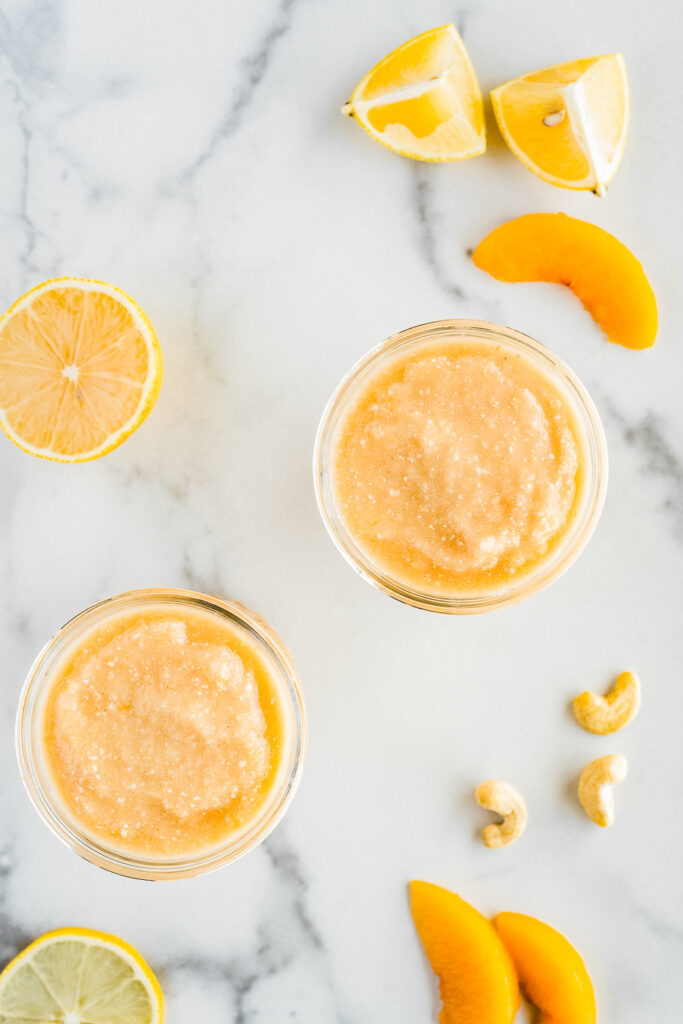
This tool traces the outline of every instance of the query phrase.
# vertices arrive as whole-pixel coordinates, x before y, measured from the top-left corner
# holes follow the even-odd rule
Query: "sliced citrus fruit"
[[[596,1024],[596,1005],[593,987],[582,958],[570,943],[557,931],[535,918],[515,913],[501,913],[494,920],[494,924],[515,965],[522,989],[541,1014],[540,1024]]]
[[[516,974],[511,959],[491,923],[476,910],[454,893],[430,883],[414,880],[411,884],[411,909],[416,928],[424,946],[427,957],[440,982],[440,994],[443,1003],[439,1018],[440,1024],[509,1024],[513,1021],[520,1002]]]
[[[163,996],[157,980],[150,968],[135,949],[117,937],[86,929],[69,928],[46,933],[30,945],[11,962],[0,975],[0,1023],[5,1024],[27,1024],[31,1022],[49,1022],[53,1024],[161,1024],[163,1017]]]
[[[426,32],[408,41],[386,57],[369,72],[356,88],[342,112],[354,118],[376,140],[399,154],[416,159],[430,161],[454,161],[482,154],[487,147],[482,97],[475,73],[461,38],[453,25],[446,25]]]
[[[618,239],[596,225],[559,213],[525,215],[502,224],[483,239],[473,253],[473,262],[480,268],[499,280],[510,282],[542,281],[566,285],[571,289],[611,341],[633,349],[647,348],[654,343],[657,331],[657,306],[653,290],[640,262]]]
[[[600,195],[604,194],[616,171],[623,154],[629,122],[629,93],[625,62],[620,53],[584,59],[556,65],[528,74],[499,86],[491,94],[493,109],[500,129],[509,147],[528,169],[547,182],[570,189],[591,190]]]
[[[158,394],[162,375],[162,354],[153,328],[143,310],[123,291],[111,285],[87,279],[65,277],[46,281],[23,296],[0,318],[0,425],[11,440],[33,455],[64,462],[81,462],[99,457],[117,447],[149,414]]]

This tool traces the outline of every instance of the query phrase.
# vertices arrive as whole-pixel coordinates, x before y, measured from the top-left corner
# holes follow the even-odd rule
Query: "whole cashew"
[[[500,823],[487,825],[482,832],[482,840],[487,847],[495,849],[505,846],[517,839],[523,833],[527,819],[527,809],[523,798],[515,788],[506,782],[495,780],[490,780],[478,786],[475,793],[476,801],[483,807],[500,815],[504,820]]]
[[[614,798],[612,784],[623,780],[627,774],[627,760],[621,755],[606,755],[592,762],[584,768],[579,780],[578,795],[582,806],[593,822],[602,827],[607,827],[613,824],[615,816]]]
[[[630,672],[624,672],[619,675],[610,691],[603,697],[587,690],[575,698],[573,705],[575,717],[579,725],[587,731],[602,735],[612,733],[623,727],[637,714],[641,699],[640,684],[636,675]]]

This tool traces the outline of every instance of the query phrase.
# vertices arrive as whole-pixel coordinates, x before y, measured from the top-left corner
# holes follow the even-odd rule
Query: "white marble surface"
[[[0,959],[46,929],[76,923],[119,933],[139,947],[162,976],[170,1024],[364,1024],[433,1021],[435,992],[407,912],[405,882],[419,876],[454,888],[486,912],[515,908],[542,917],[575,939],[593,972],[603,1024],[676,1024],[681,1018],[682,917],[681,602],[683,495],[679,258],[682,132],[678,106],[683,9],[678,2],[489,0],[114,0],[0,0],[0,306],[46,277],[67,273],[112,279],[141,301],[158,329],[167,365],[161,397],[151,418],[122,448],[93,465],[65,467],[33,459],[0,439],[1,732],[0,753]],[[354,575],[331,546],[315,510],[309,461],[316,423],[329,392],[353,360],[386,335],[417,322],[457,315],[495,319],[530,333],[563,355],[588,385],[604,418],[611,455],[611,481],[605,512],[590,547],[565,577],[539,596],[507,611],[467,620],[424,614],[392,602]],[[37,649],[67,617],[106,595],[144,585],[182,585],[238,598],[271,620],[296,655],[307,695],[312,745],[303,783],[287,820],[261,849],[232,867],[195,881],[153,885],[113,877],[82,862],[48,833],[23,793],[13,755],[13,716],[23,677]],[[623,166],[606,200],[561,192],[536,180],[508,153],[491,125],[489,154],[459,166],[422,166],[393,157],[337,113],[354,82],[385,51],[419,31],[450,20],[459,24],[484,88],[559,59],[623,50],[634,92],[632,127]],[[495,223],[524,212],[561,209],[597,222],[619,235],[645,261],[659,297],[662,325],[655,350],[636,353],[608,345],[576,301],[559,287],[499,285],[473,268],[467,252]],[[622,734],[604,741],[579,731],[567,710],[569,698],[587,686],[599,689],[624,667],[639,671],[645,688],[642,715]],[[529,799],[530,823],[522,842],[501,853],[486,851],[476,836],[487,815],[472,800],[474,784],[491,775],[511,779]],[[619,788],[617,824],[605,833],[585,820],[574,797],[576,776],[587,761],[612,750],[628,756],[631,775]]]

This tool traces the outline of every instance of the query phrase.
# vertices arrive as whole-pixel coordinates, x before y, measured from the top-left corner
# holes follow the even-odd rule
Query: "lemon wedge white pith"
[[[86,929],[70,928],[47,933],[30,945],[11,962],[0,975],[0,1024],[27,1024],[32,1021],[52,1024],[161,1024],[163,1017],[163,997],[157,980],[149,967],[133,947],[114,936]]]
[[[629,119],[629,94],[625,63],[621,54],[612,54],[555,65],[514,79],[493,90],[491,96],[494,113],[500,129],[509,147],[525,166],[540,178],[552,184],[571,189],[592,191],[603,196],[618,167],[624,151]]]
[[[425,161],[455,161],[484,153],[486,146],[485,123],[481,93],[474,70],[461,38],[453,25],[445,25],[416,36],[389,54],[365,76],[342,111],[355,119],[377,141],[401,155]]]

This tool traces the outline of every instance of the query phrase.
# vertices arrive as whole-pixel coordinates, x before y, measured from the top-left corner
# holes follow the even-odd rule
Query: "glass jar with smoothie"
[[[126,593],[89,608],[68,623],[44,648],[28,674],[17,715],[17,750],[22,777],[35,807],[56,835],[89,861],[117,873],[146,879],[171,879],[200,874],[232,861],[257,845],[279,821],[296,791],[303,763],[306,740],[305,714],[299,680],[292,659],[277,635],[262,619],[240,605],[183,590],[146,590]]]
[[[387,340],[354,366],[331,397],[319,427],[314,456],[314,477],[318,504],[327,529],[343,556],[365,579],[397,599],[424,609],[452,613],[482,612],[517,602],[549,584],[573,562],[592,535],[603,505],[607,480],[607,453],[603,428],[591,398],[575,375],[544,346],[514,330],[478,321],[446,320],[412,328]]]

